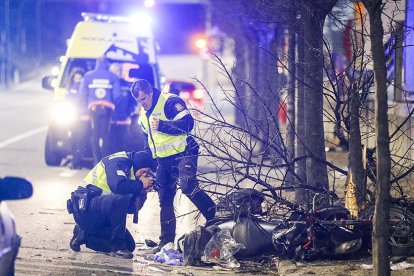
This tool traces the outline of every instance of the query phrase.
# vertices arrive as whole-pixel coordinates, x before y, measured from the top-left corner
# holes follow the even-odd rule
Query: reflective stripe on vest
[[[106,195],[111,194],[112,192],[107,182],[107,177],[105,171],[105,167],[102,161],[102,159],[86,176],[80,184],[86,187],[87,184],[91,184],[96,186],[103,190],[103,194]],[[111,155],[107,157],[109,161],[110,160],[116,158],[128,158],[126,152],[120,152]],[[133,167],[131,167],[130,179],[132,180],[136,180],[134,172]]]
[[[170,97],[178,97],[172,94],[161,93],[157,103],[149,118],[147,117],[146,112],[142,107],[141,112],[140,118],[142,118],[141,123],[147,131],[148,135],[148,143],[154,158],[161,158],[171,156],[185,151],[187,144],[187,134],[173,135],[167,134],[157,131],[153,131],[150,127],[149,122],[154,118],[165,121],[172,121],[167,118],[164,110],[166,101]]]

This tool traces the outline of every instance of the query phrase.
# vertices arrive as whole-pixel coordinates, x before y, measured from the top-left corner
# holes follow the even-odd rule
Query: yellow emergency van
[[[121,69],[120,73],[122,90],[128,94],[131,83],[139,77],[147,80],[156,87],[160,89],[160,77],[158,65],[156,44],[149,25],[144,16],[135,18],[91,13],[82,13],[83,21],[78,22],[68,43],[66,54],[61,59],[60,69],[57,77],[49,76],[44,77],[42,81],[43,88],[53,90],[53,105],[48,125],[48,129],[45,146],[45,161],[48,166],[60,166],[63,160],[72,155],[72,144],[73,134],[78,127],[78,107],[66,100],[67,90],[70,74],[74,68],[81,68],[87,72],[95,68],[96,58],[106,56],[111,63],[116,63]],[[136,136],[130,139],[138,139]]]

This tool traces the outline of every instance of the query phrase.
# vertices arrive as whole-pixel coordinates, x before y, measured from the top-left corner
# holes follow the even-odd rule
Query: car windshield
[[[130,85],[138,78],[133,78],[129,77],[129,70],[141,68],[142,69],[147,69],[140,72],[145,72],[146,75],[139,76],[139,78],[147,79],[154,87],[155,83],[154,70],[153,65],[149,64],[140,64],[122,61],[110,60],[110,65],[115,63],[119,66],[120,70],[119,74],[121,82],[122,89],[129,89]],[[60,83],[60,87],[65,88],[69,82],[70,74],[73,68],[79,67],[84,69],[86,73],[87,72],[95,68],[96,59],[83,59],[78,58],[74,59],[69,59],[62,76],[62,80]]]

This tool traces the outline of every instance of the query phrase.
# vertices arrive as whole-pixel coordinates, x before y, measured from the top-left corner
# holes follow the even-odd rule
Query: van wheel
[[[53,140],[52,139],[50,135],[48,134],[46,138],[45,149],[45,163],[49,166],[60,166],[60,165],[62,158],[58,153],[54,152]]]

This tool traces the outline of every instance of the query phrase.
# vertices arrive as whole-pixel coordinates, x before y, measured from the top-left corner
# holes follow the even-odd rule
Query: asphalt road
[[[17,176],[26,178],[33,183],[34,193],[32,197],[28,199],[7,202],[15,217],[18,231],[22,238],[22,244],[16,264],[16,275],[97,275],[119,273],[146,275],[163,274],[165,269],[154,266],[152,262],[145,261],[144,255],[149,252],[143,244],[145,238],[150,238],[158,242],[159,228],[159,215],[158,198],[156,193],[151,193],[144,207],[140,213],[138,225],[132,223],[132,216],[127,218],[128,228],[134,236],[138,247],[133,260],[123,260],[96,253],[90,250],[83,250],[79,253],[72,252],[69,247],[69,243],[74,225],[72,217],[66,210],[66,201],[88,170],[72,170],[66,167],[49,167],[45,165],[43,157],[47,126],[48,113],[52,103],[52,92],[41,89],[39,78],[19,86],[11,91],[0,91],[0,168],[1,176]],[[186,232],[195,228],[194,214],[178,219],[177,237]],[[193,207],[185,197],[177,196],[178,214],[188,213]],[[173,269],[166,267],[166,271]]]

